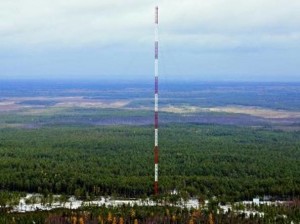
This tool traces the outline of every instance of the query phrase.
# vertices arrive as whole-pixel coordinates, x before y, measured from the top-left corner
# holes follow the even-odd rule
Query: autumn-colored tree
[[[136,219],[134,219],[134,224],[138,224],[138,220]]]
[[[112,224],[117,224],[117,219],[118,218],[114,217],[113,218]]]
[[[71,219],[71,223],[73,224],[77,224],[77,217],[76,216],[72,216]]]
[[[109,212],[107,218],[107,220],[110,224],[113,220],[113,217],[111,212]]]
[[[199,210],[194,210],[192,213],[192,217],[195,219],[199,219],[201,216],[201,211]]]
[[[98,224],[104,224],[104,220],[103,220],[102,216],[99,215],[98,218]]]
[[[131,218],[135,218],[136,214],[135,210],[133,208],[130,210],[130,214]]]
[[[124,224],[124,220],[123,217],[120,217],[119,222],[119,224]]]
[[[85,224],[83,217],[80,217],[79,220],[79,224]]]
[[[210,213],[208,219],[208,223],[210,224],[214,224],[213,217],[212,213]]]
[[[176,223],[176,220],[177,218],[175,214],[173,214],[171,219],[172,221],[172,223]]]
[[[166,213],[165,211],[167,217],[171,216],[170,215],[169,209],[166,209]]]
[[[192,217],[189,221],[189,224],[194,224],[194,221]]]

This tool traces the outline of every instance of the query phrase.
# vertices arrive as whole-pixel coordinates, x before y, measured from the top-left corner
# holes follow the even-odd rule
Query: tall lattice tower
[[[154,99],[155,103],[154,110],[154,122],[155,134],[154,139],[155,137],[154,146],[154,158],[155,168],[154,187],[154,194],[158,196],[158,159],[159,155],[158,140],[158,6],[156,6],[155,9],[155,39],[154,48],[155,60],[154,65],[155,85],[155,92]]]

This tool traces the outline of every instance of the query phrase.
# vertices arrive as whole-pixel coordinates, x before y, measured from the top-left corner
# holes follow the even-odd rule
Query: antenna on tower
[[[154,153],[155,175],[154,180],[154,194],[158,196],[158,155],[159,151],[158,144],[158,6],[156,6],[155,9],[155,35],[154,52],[155,56],[154,65],[155,85],[155,90],[154,99],[155,103],[154,110],[154,126],[155,130]]]

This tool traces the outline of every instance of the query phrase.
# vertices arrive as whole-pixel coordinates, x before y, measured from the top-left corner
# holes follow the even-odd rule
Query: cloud
[[[243,48],[282,48],[299,47],[300,35],[300,15],[298,12],[300,9],[300,1],[288,0],[289,1],[251,0],[247,1],[231,0],[223,1],[219,0],[203,1],[175,1],[172,12],[167,12],[165,25],[163,21],[163,29],[165,29],[166,39],[166,44],[173,41],[177,44],[183,42],[186,47],[190,45],[192,49],[197,45],[199,50],[207,49],[215,49],[215,50]],[[163,10],[166,10],[167,6],[163,4]]]
[[[0,1],[0,42],[3,47],[20,48],[70,48],[91,45],[105,46],[117,44],[126,45],[136,45],[143,44],[153,39],[153,1],[147,0],[100,0],[72,0],[68,1],[54,0],[11,0],[9,1]],[[189,45],[209,49],[231,49],[243,47],[276,46],[299,46],[300,34],[300,0],[250,0],[246,1],[236,0],[163,0],[159,2],[160,10],[160,29],[161,39],[170,45],[175,44]]]
[[[154,11],[155,1],[151,0],[35,0],[0,0],[0,77],[84,77],[139,77],[143,76],[152,77],[153,67]],[[254,79],[283,80],[289,77],[289,80],[299,80],[300,20],[300,0],[159,0],[159,5],[160,68],[161,74],[168,73],[170,77],[188,77],[219,80],[233,79],[248,80]]]
[[[126,41],[133,36],[133,33],[138,33],[140,28],[144,26],[146,21],[145,16],[151,17],[149,6],[149,14],[144,12],[148,8],[143,8],[138,1],[123,1],[118,0],[106,1],[82,1],[74,0],[70,1],[46,0],[41,1],[33,0],[27,0],[21,1],[17,0],[13,0],[8,2],[0,2],[0,8],[4,9],[0,15],[0,26],[1,42],[9,45],[55,45],[66,46],[81,45],[96,42],[103,45],[117,41]]]

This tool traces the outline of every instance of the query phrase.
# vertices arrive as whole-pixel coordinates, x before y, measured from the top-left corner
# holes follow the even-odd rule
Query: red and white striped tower
[[[154,43],[155,52],[154,50],[155,56],[154,70],[155,76],[155,93],[154,97],[155,101],[154,112],[154,122],[155,132],[154,151],[154,157],[155,169],[154,188],[154,194],[157,195],[158,195],[158,155],[159,151],[158,144],[158,8],[156,5],[155,10],[155,45]]]

